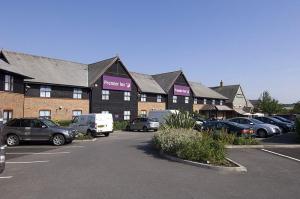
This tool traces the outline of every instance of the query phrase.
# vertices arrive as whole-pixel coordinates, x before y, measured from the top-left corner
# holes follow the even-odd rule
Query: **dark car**
[[[271,117],[255,117],[255,119],[259,120],[265,123],[275,125],[281,128],[283,133],[291,132],[294,131],[295,127],[294,125],[289,123],[283,122],[275,118]]]
[[[219,130],[223,129],[227,130],[227,133],[231,134],[235,134],[238,136],[254,137],[255,135],[254,130],[245,125],[240,124],[233,122],[221,120],[216,120],[214,121],[209,121],[205,122],[203,126],[204,130]]]
[[[158,120],[149,118],[136,118],[129,123],[126,128],[127,131],[132,131],[136,130],[141,131],[139,130],[146,131],[152,130],[157,131],[159,127],[159,123]]]
[[[1,110],[0,112],[0,174],[4,171],[5,167],[5,148],[6,148],[5,144],[5,140],[3,130],[3,120],[1,116]]]
[[[6,136],[6,141],[7,145],[12,146],[18,145],[22,141],[49,141],[57,146],[63,145],[66,143],[71,143],[75,137],[75,130],[73,129],[61,127],[52,121],[47,119],[33,118],[23,118],[21,119],[14,119],[8,122],[4,127],[4,133]]]
[[[283,122],[290,123],[290,124],[294,124],[294,122],[290,120],[280,116],[273,116],[273,118],[275,118]]]

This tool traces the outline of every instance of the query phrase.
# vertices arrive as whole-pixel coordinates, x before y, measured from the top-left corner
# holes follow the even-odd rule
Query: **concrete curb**
[[[182,159],[172,156],[166,154],[161,151],[160,150],[160,155],[165,158],[169,160],[179,162],[185,164],[194,166],[203,168],[210,169],[217,171],[224,172],[232,172],[241,173],[245,173],[247,172],[247,168],[240,164],[228,158],[225,158],[229,161],[238,166],[236,167],[228,167],[211,165],[197,162]]]
[[[76,143],[77,142],[93,142],[97,140],[97,138],[92,138],[94,139],[86,140],[74,140],[72,141]]]
[[[255,149],[272,148],[300,148],[300,144],[289,144],[285,145],[281,144],[282,145],[278,144],[268,144],[266,145],[226,145],[225,148],[228,149]]]

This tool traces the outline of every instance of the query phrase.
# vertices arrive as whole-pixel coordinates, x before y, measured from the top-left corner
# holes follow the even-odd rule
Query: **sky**
[[[172,71],[182,69],[189,80],[200,82],[208,86],[217,86],[222,79],[225,85],[241,84],[246,95],[250,99],[257,99],[264,90],[268,90],[274,98],[283,103],[293,103],[300,100],[300,1],[296,0],[154,0],[118,0],[96,1],[88,0],[82,1],[60,0],[28,0],[24,1],[10,0],[0,0],[1,10],[0,35],[0,47],[8,50],[74,61],[89,64],[118,55],[130,71],[152,74]]]

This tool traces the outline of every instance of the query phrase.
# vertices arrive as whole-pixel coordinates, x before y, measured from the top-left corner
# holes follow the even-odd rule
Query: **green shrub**
[[[72,120],[55,120],[54,122],[60,126],[66,127],[70,125],[72,122]]]
[[[77,137],[74,139],[79,140],[89,140],[94,138],[90,135],[88,134],[87,134],[79,133]]]
[[[227,133],[228,132],[224,129],[220,130],[216,130],[212,132],[209,132],[209,135],[213,137],[214,140],[219,141],[226,145],[230,144],[230,145],[234,144],[234,141],[236,137],[236,135]]]
[[[114,124],[114,130],[125,130],[127,125],[130,123],[127,121],[115,121]]]
[[[254,138],[248,137],[235,137],[233,144],[234,145],[255,145],[259,144],[259,141]]]
[[[300,137],[300,119],[298,119],[300,118],[296,119],[295,126],[296,124],[296,131]]]
[[[171,115],[167,118],[165,122],[164,127],[171,128],[180,129],[178,128],[185,129],[192,129],[195,127],[196,123],[197,122],[193,119],[193,115],[191,113],[187,112],[180,111],[177,113],[175,113]]]
[[[165,128],[159,132],[155,133],[153,138],[154,144],[157,148],[168,154],[174,155],[180,158],[193,161],[204,162],[209,162],[213,164],[222,164],[226,161],[225,158],[225,148],[223,143],[213,139],[214,138],[207,133],[201,133],[197,131],[190,129],[179,129]]]

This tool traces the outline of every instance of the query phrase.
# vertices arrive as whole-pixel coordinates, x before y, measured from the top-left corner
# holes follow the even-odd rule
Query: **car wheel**
[[[7,136],[7,145],[10,146],[15,146],[19,145],[19,137],[18,136],[14,134],[11,134]]]
[[[148,130],[148,129],[145,125],[143,128],[144,133],[145,132],[149,131]]]
[[[64,145],[65,143],[65,137],[64,136],[60,134],[55,134],[57,135],[54,135],[52,140],[53,144],[53,145],[58,146]]]
[[[107,137],[108,137],[110,133],[104,133],[104,136]]]
[[[125,129],[126,131],[130,131],[130,126],[129,125],[125,127],[127,128]]]
[[[94,137],[95,136],[91,130],[87,130],[87,135],[91,137]]]
[[[258,136],[261,138],[266,138],[267,136],[267,132],[265,130],[261,129],[260,128],[257,132]]]

